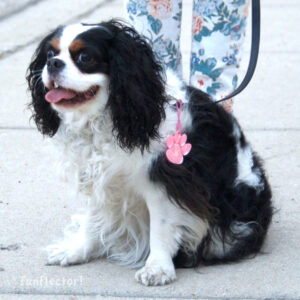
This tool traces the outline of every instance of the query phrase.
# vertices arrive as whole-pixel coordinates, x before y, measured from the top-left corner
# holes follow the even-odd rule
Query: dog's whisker
[[[89,90],[94,97],[96,94],[95,90],[92,88]]]
[[[36,89],[41,83],[42,85],[42,78],[40,77],[38,78],[37,78],[34,85],[34,89]]]
[[[34,78],[41,77],[41,74],[39,73],[37,74],[35,74],[31,77]]]
[[[38,73],[42,73],[43,69],[41,69],[37,70],[31,71],[32,74]]]

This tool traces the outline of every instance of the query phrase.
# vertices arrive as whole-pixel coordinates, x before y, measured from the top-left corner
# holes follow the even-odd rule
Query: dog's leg
[[[172,258],[176,253],[179,247],[180,236],[180,232],[176,224],[178,224],[178,209],[171,203],[163,192],[157,189],[144,189],[145,196],[150,216],[150,253],[148,258],[144,267],[137,271],[135,277],[137,281],[145,285],[163,285],[174,281],[176,278],[175,268],[173,263]]]
[[[85,215],[74,215],[72,218],[72,224],[66,228],[64,233],[65,235],[64,240],[53,245],[49,245],[46,249],[48,253],[48,265],[57,265],[66,266],[68,265],[84,263],[99,256],[97,254],[97,250],[99,247],[99,242],[92,233],[90,229],[91,225],[92,225],[89,214]]]

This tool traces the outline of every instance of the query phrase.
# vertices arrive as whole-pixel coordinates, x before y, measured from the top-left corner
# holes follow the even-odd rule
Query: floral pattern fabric
[[[213,99],[217,100],[227,95],[236,88],[238,80],[238,70],[240,61],[246,26],[246,21],[248,14],[248,0],[193,0],[192,40],[191,51],[190,78],[190,84],[206,92],[211,95]],[[149,38],[158,59],[162,61],[181,76],[181,55],[179,47],[181,25],[182,5],[182,0],[127,0],[126,7],[129,20],[139,32]],[[227,106],[232,102],[228,101]]]
[[[158,59],[166,64],[166,66],[176,71],[181,75],[181,63],[180,42],[181,19],[182,11],[182,5],[181,1],[175,0],[127,0],[127,6],[128,19],[136,29],[139,32],[150,39],[154,51]]]

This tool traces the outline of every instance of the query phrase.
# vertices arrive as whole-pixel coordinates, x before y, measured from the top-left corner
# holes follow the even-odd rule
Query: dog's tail
[[[243,258],[254,256],[260,251],[266,236],[267,228],[263,228],[263,226],[257,222],[247,222],[249,223],[239,222],[233,222],[226,234],[223,234],[218,227],[214,228],[206,237],[202,242],[198,248],[198,251],[196,257],[195,265],[203,264],[204,265],[209,265],[237,261]]]
[[[237,261],[243,258],[254,256],[259,252],[264,242],[268,228],[272,218],[273,213],[273,209],[271,205],[271,191],[266,180],[264,189],[255,196],[249,192],[250,186],[244,185],[239,189],[238,194],[235,195],[240,202],[245,204],[244,209],[240,208],[239,217],[229,222],[228,225],[217,222],[211,226],[206,236],[199,245],[196,253],[188,254],[180,250],[174,259],[175,267],[195,267],[199,265],[210,265]],[[225,220],[223,215],[220,219]],[[229,213],[225,211],[224,215]]]

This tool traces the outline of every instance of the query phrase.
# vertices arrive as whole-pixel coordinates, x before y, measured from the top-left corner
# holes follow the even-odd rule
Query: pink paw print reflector
[[[182,127],[181,124],[180,119],[180,115],[182,107],[182,100],[180,100],[180,105],[178,108],[178,102],[176,102],[176,106],[178,115],[177,129],[174,135],[172,135],[168,136],[166,143],[167,147],[166,156],[169,162],[176,164],[182,164],[184,159],[183,157],[188,154],[191,150],[192,146],[190,143],[186,143],[187,139],[187,135],[185,134],[181,134]]]

